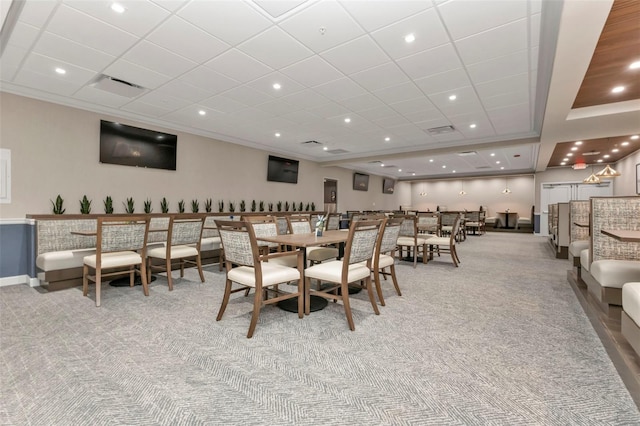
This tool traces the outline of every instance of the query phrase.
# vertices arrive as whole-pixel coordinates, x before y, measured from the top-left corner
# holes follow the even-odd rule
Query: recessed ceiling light
[[[563,158],[562,162],[563,161],[566,161],[564,162],[568,161],[568,158]]]
[[[402,169],[398,169],[398,172],[402,172]]]
[[[328,149],[328,147],[326,146],[322,148],[324,149],[323,150],[327,151]]]
[[[638,140],[636,139],[640,138],[640,136],[638,135],[634,135],[630,137],[630,139],[634,140]]]
[[[56,69],[55,67],[55,72],[62,75],[66,74],[66,70],[62,68],[58,67]]]
[[[565,154],[568,156],[566,157],[569,157],[574,156],[572,155],[574,154],[570,152],[570,153]]]
[[[405,42],[410,43],[414,42],[415,40],[415,36],[412,32],[404,37]]]
[[[597,162],[600,163],[604,161],[602,159],[598,159]]]
[[[351,121],[351,119],[347,117],[347,118],[344,119],[345,124],[346,123],[350,123]]]
[[[625,89],[625,87],[623,86],[616,86],[610,91],[613,93],[620,93],[624,91]]]
[[[381,163],[380,166],[383,167],[384,167],[384,163]]]
[[[449,100],[454,101],[452,100],[456,100],[457,96],[455,95],[450,95],[449,98]]]
[[[281,89],[281,85],[278,83],[274,83],[272,87],[276,90],[277,90]]]
[[[456,173],[456,170],[452,170],[452,173]]]
[[[603,158],[608,158],[611,156],[609,154],[605,154],[604,156],[603,154]]]
[[[275,137],[279,137],[282,135],[279,133],[275,133]]]
[[[561,162],[560,165],[564,166],[565,164],[566,166],[566,162]]]
[[[199,115],[203,116],[206,115],[206,111],[202,110],[200,110],[198,111]]]
[[[430,159],[429,162],[434,162],[434,159]]]
[[[118,3],[112,3],[111,5],[111,9],[115,12],[120,14],[125,12],[125,10],[126,10],[124,6]]]
[[[504,170],[504,168],[506,167],[502,166],[501,165],[500,170]]]
[[[578,147],[573,147],[572,146],[571,151],[577,151],[578,149]]]
[[[501,163],[498,159],[498,161],[496,161],[496,164],[500,164]]]
[[[619,149],[617,148],[615,148],[610,151],[614,153],[620,152],[619,151]]]
[[[493,156],[491,157],[495,156],[495,153],[491,153],[490,156]]]
[[[627,141],[625,141],[620,144],[623,146],[628,146],[629,144],[629,142]]]
[[[475,124],[471,124],[469,127],[473,129],[477,127],[477,125]]]
[[[629,69],[640,69],[640,61],[636,61],[632,63],[631,63],[629,67]]]
[[[385,137],[384,141],[385,140],[387,142],[391,141],[390,140],[390,137]]]
[[[413,171],[412,176],[415,176],[417,174],[414,172]]]
[[[575,145],[581,145],[584,143],[581,141],[577,141],[576,140]]]
[[[442,167],[443,169],[446,168],[446,165],[443,165]]]

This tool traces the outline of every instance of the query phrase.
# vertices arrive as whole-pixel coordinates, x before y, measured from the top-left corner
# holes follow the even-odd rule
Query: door
[[[324,181],[324,211],[327,213],[335,213],[338,211],[337,206],[337,180],[325,178]]]

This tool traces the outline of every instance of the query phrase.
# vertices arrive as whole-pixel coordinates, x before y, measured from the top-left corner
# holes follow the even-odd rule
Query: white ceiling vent
[[[95,83],[91,84],[92,87],[112,93],[123,97],[132,98],[136,97],[144,93],[147,89],[137,85],[112,77],[105,75],[100,75],[97,79]]]
[[[451,133],[455,131],[455,128],[451,125],[446,125],[448,126],[443,126],[426,129],[428,133],[434,135],[438,135],[442,134]]]
[[[331,154],[341,154],[348,153],[349,151],[342,149],[332,149],[334,150],[330,150],[324,151]]]
[[[477,152],[475,151],[467,151],[463,152],[458,152],[457,155],[460,156],[473,156],[477,155]]]
[[[311,141],[306,141],[301,143],[302,145],[306,145],[313,146],[321,145],[323,144],[319,142],[314,140],[309,140]]]
[[[598,155],[601,153],[598,151],[592,151],[588,152],[583,152],[582,155],[585,156],[591,156]]]

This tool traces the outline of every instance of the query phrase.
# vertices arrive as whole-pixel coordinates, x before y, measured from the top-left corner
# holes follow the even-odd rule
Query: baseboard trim
[[[36,278],[32,278],[27,275],[20,275],[18,276],[8,277],[4,277],[0,278],[0,287],[10,286],[15,285],[26,284],[32,287],[36,287],[40,286],[40,281]]]

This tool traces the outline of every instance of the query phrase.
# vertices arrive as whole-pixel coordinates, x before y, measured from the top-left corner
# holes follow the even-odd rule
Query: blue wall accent
[[[35,251],[35,225],[26,223],[19,224],[12,223],[8,224],[0,224],[0,278],[27,275],[33,278],[36,278]]]

